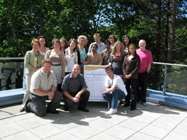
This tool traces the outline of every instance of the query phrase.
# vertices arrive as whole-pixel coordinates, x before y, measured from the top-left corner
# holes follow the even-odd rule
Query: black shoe
[[[132,111],[136,109],[136,107],[130,107],[130,111]]]
[[[65,106],[63,108],[64,111],[69,111],[69,108]]]
[[[59,111],[55,111],[57,110],[53,111],[47,110],[47,113],[55,114],[59,114]]]
[[[89,112],[89,110],[85,108],[85,109],[78,107],[78,110],[80,110],[84,112]]]
[[[121,106],[125,107],[130,106],[130,103],[125,103]]]
[[[20,108],[20,110],[18,111],[23,112],[24,110],[24,108]]]

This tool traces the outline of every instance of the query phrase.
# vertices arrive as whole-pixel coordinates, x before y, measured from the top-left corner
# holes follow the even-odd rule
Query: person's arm
[[[116,84],[113,84],[112,87],[106,87],[104,92],[102,93],[112,93],[116,88],[117,87]]]
[[[92,43],[91,43],[88,50],[87,54],[91,53],[91,49]]]
[[[61,60],[62,74],[62,78],[64,78],[65,74],[65,68],[66,64],[64,52],[62,52],[61,55]]]
[[[149,73],[151,69],[151,64],[152,63],[148,64],[147,71]]]
[[[34,92],[39,95],[44,96],[48,96],[49,99],[53,99],[54,94],[57,88],[57,86],[53,86],[51,90],[52,91],[46,92],[40,89],[33,89]]]
[[[88,64],[92,63],[91,62],[91,58],[90,54],[87,54],[87,59],[85,63]]]
[[[103,59],[102,55],[100,53],[99,56],[98,60],[99,59],[98,65],[102,65]]]
[[[85,87],[83,87],[76,95],[75,97],[78,98],[79,101],[81,95],[82,94],[88,89]]]
[[[66,91],[65,90],[63,94],[68,98],[73,101],[73,96],[72,96]]]
[[[76,100],[78,99],[70,95],[68,91],[69,79],[69,75],[66,75],[64,78],[61,86],[63,95],[69,99],[76,103],[77,102],[80,100]]]
[[[129,75],[129,78],[135,74],[137,74],[140,66],[140,60],[139,56],[136,56],[135,61],[135,66],[133,70]]]
[[[40,68],[36,68],[34,67],[30,64],[30,60],[33,59],[31,55],[31,53],[33,52],[29,51],[27,52],[26,53],[24,59],[24,63],[25,67],[29,69],[30,70],[34,71],[34,72],[38,70]]]
[[[148,59],[148,63],[147,72],[149,73],[151,69],[151,64],[153,63],[153,59],[152,54],[149,50]]]
[[[81,86],[81,90],[79,91],[78,92],[75,97],[79,100],[81,95],[82,94],[87,90],[87,86],[84,78],[81,74],[79,75],[78,75],[80,79]]]
[[[126,59],[125,61],[126,57],[124,57],[123,64],[122,65],[123,75],[126,76],[126,65],[125,63]]]

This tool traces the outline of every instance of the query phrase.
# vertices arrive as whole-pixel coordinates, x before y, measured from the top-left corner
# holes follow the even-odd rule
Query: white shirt
[[[114,78],[112,80],[111,78],[107,76],[106,81],[106,87],[113,87],[111,86],[116,85],[116,88],[122,90],[126,96],[127,94],[126,87],[122,79],[121,80],[121,76],[120,78],[119,76],[114,74]]]
[[[34,89],[40,89],[46,92],[48,92],[52,90],[50,89],[54,86],[57,86],[57,81],[55,73],[52,70],[49,75],[48,77],[47,75],[43,70],[41,67],[39,70],[38,70],[32,75],[31,80],[30,92],[39,96],[43,96],[44,95],[40,95],[34,92]]]

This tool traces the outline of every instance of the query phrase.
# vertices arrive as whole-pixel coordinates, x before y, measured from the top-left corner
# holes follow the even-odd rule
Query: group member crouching
[[[42,63],[42,68],[41,68],[32,75],[31,82],[30,92],[31,92],[30,98],[31,100],[26,103],[25,110],[27,112],[32,112],[36,115],[41,117],[46,115],[46,113],[51,113],[56,114],[60,113],[56,110],[59,105],[62,98],[62,93],[58,91],[57,90],[57,81],[55,73],[51,70],[51,66],[52,64],[50,60],[48,59],[44,59]],[[46,107],[46,100],[50,100],[50,102],[49,102]]]
[[[72,70],[72,72],[64,77],[62,84],[62,89],[64,100],[65,105],[64,108],[65,111],[69,111],[69,108],[73,106],[74,103],[79,103],[78,107],[78,111],[79,110],[86,112],[89,112],[88,108],[87,110],[86,108],[90,94],[90,93],[87,89],[87,84],[86,86],[85,80],[83,76],[80,72],[80,65],[76,64],[74,64]]]
[[[105,69],[107,75],[106,82],[106,88],[102,95],[103,95],[103,98],[108,101],[108,103],[110,110],[105,114],[113,114],[117,113],[117,109],[118,105],[120,102],[120,100],[124,99],[127,94],[126,88],[124,83],[121,77],[117,75],[114,74],[114,70],[113,70],[112,66],[107,66]]]

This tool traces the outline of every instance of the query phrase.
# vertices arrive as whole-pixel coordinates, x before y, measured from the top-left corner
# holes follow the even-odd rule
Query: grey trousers
[[[47,110],[52,111],[56,111],[57,108],[60,104],[62,97],[62,93],[58,91],[56,91],[52,100],[46,105],[46,100],[48,100],[48,96],[38,96],[34,94],[31,93],[30,96],[31,101],[27,103],[27,109],[28,109],[36,115],[41,117],[46,115]]]

